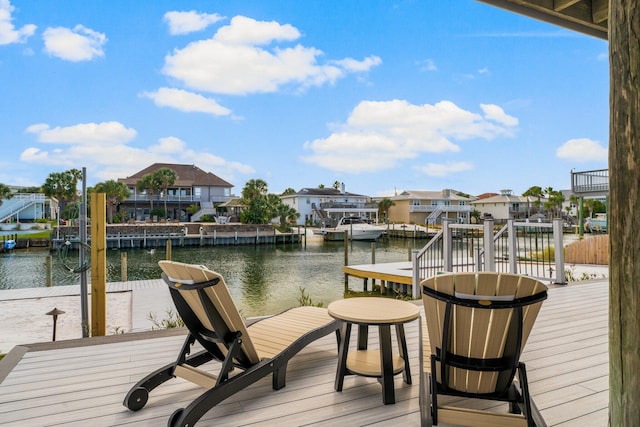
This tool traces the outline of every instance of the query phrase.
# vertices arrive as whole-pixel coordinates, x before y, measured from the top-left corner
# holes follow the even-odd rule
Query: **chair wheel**
[[[182,408],[173,412],[168,421],[168,426],[170,427],[174,427],[179,426],[178,421],[181,416],[183,412]]]
[[[137,411],[143,408],[147,402],[149,394],[147,390],[143,387],[139,387],[134,389],[129,392],[125,401],[127,408],[133,411]]]

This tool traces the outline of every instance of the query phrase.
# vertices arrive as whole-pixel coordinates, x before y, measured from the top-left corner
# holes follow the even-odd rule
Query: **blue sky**
[[[440,1],[257,0],[253,1],[0,0],[0,182],[9,185],[41,185],[50,172],[87,167],[88,184],[129,176],[155,162],[194,164],[231,182],[237,195],[249,179],[265,179],[271,192],[344,182],[347,191],[374,196],[392,196],[395,191],[456,189],[473,195],[510,189],[519,195],[533,185],[563,189],[570,188],[570,171],[606,168],[608,140],[608,43],[470,0]]]

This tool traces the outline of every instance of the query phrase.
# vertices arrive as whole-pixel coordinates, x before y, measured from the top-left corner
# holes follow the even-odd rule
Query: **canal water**
[[[172,247],[171,260],[205,265],[223,275],[231,292],[243,315],[247,317],[274,313],[299,305],[300,287],[304,289],[313,302],[327,304],[344,296],[344,276],[342,272],[345,256],[345,248],[343,242],[329,242],[308,239],[307,244],[230,246]],[[69,271],[66,267],[78,267],[77,252],[70,253],[68,259],[60,258],[55,251],[28,250],[0,253],[0,289],[45,287],[47,280],[46,257],[52,255],[52,286],[80,284],[80,274]],[[373,250],[371,242],[349,242],[347,246],[348,264],[362,264],[371,263],[374,249],[376,263],[408,261],[411,249],[421,249],[427,240],[391,239],[376,242]],[[161,272],[157,262],[166,258],[165,247],[153,250],[127,249],[127,277],[129,281],[145,279],[159,279]],[[121,281],[121,250],[109,250],[107,254],[107,282]],[[350,289],[362,291],[362,279],[350,278]]]

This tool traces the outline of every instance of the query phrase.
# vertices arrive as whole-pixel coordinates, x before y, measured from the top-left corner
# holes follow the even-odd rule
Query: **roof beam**
[[[582,0],[555,0],[554,3],[554,7],[553,7],[556,12],[560,12],[572,6],[581,1]]]
[[[546,22],[607,40],[608,34],[607,19],[603,19],[604,9],[608,15],[608,0],[595,0],[493,0],[477,0],[482,2]],[[556,4],[562,10],[556,11]],[[592,3],[598,7],[592,8]]]

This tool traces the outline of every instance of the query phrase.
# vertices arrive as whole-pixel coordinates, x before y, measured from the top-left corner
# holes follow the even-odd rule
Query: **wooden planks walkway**
[[[149,426],[165,425],[169,416],[175,409],[183,407],[199,395],[200,389],[190,383],[178,379],[168,382],[153,392],[146,407],[135,413],[127,410],[121,402],[131,385],[150,371],[174,359],[182,343],[184,331],[172,330],[57,343],[60,349],[50,344],[15,348],[0,364],[0,418],[3,426],[77,426],[90,424],[94,427],[118,425]],[[604,280],[551,289],[527,345],[523,359],[527,364],[531,391],[549,426],[606,426],[608,409],[608,285]],[[405,325],[414,385],[403,384],[401,375],[396,377],[396,405],[381,405],[381,386],[373,379],[347,376],[343,391],[339,393],[333,390],[337,353],[335,337],[329,336],[308,347],[291,361],[284,390],[271,391],[271,378],[264,379],[228,399],[207,414],[198,425],[234,426],[247,425],[377,425],[402,424],[408,426],[419,426],[418,391],[418,321]],[[376,337],[370,340],[371,347],[376,347]]]

